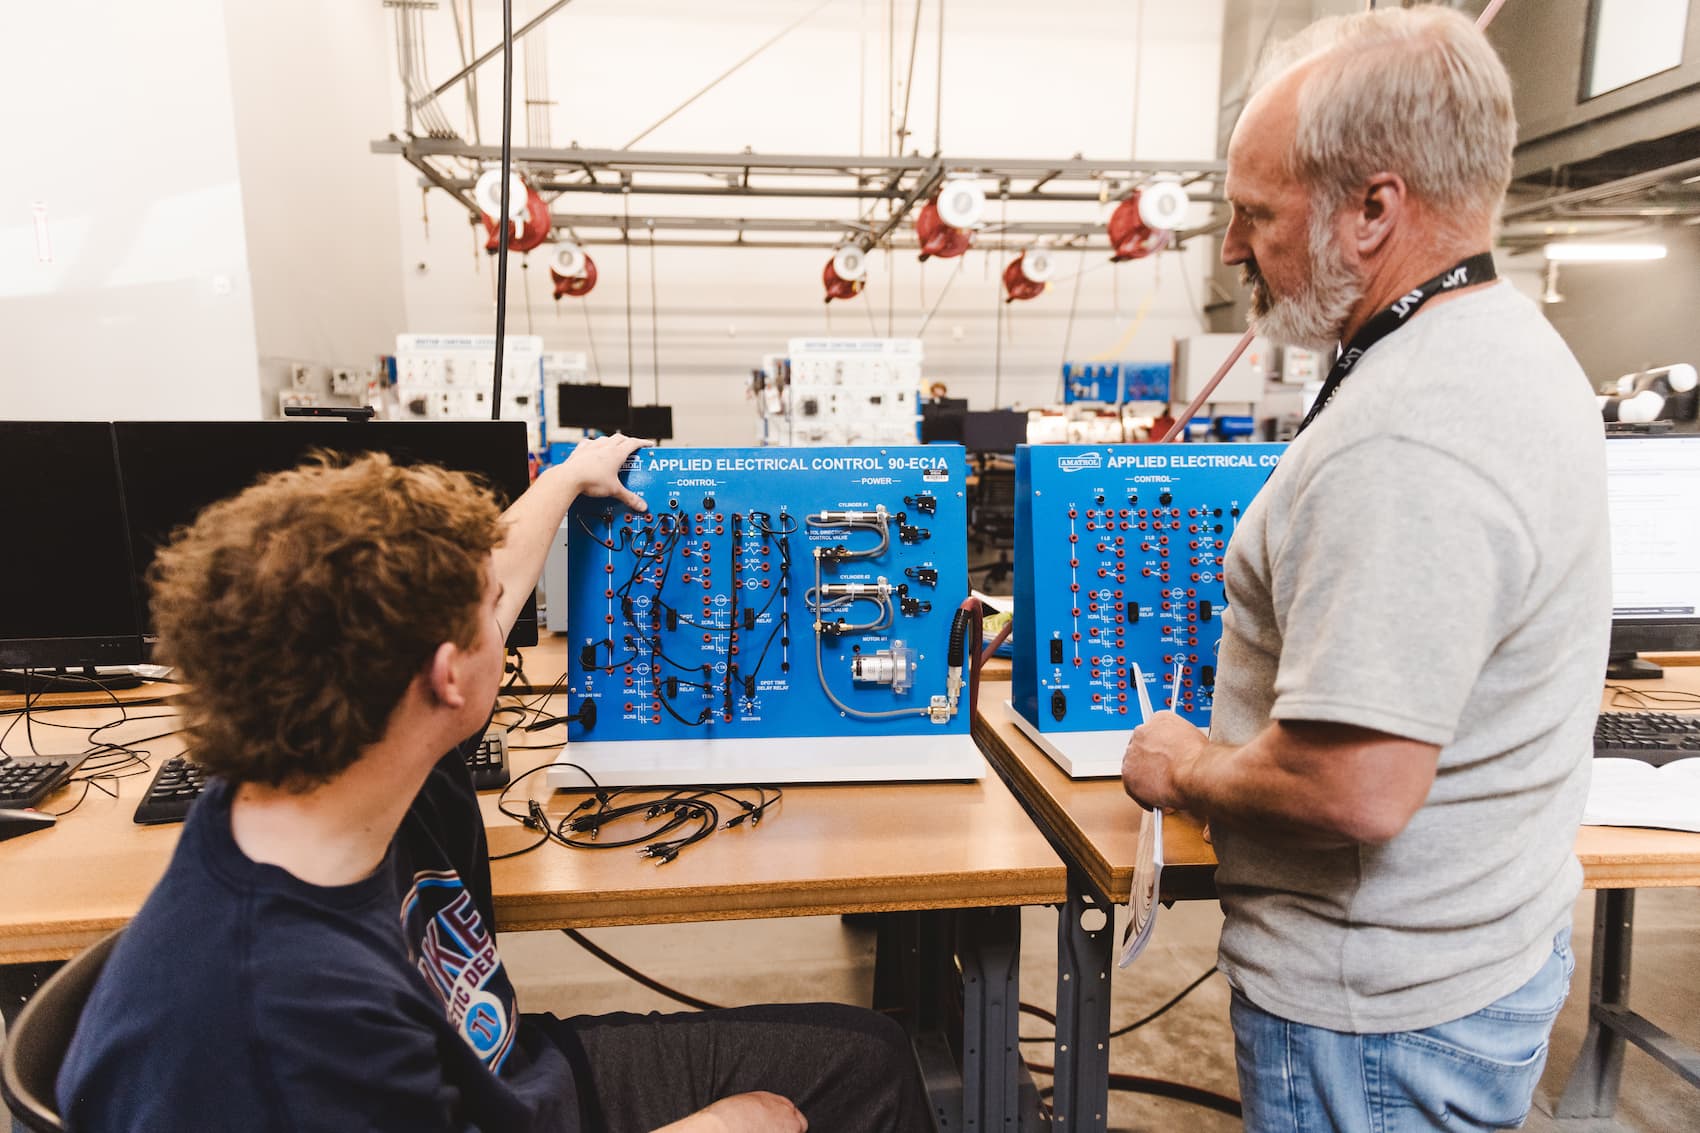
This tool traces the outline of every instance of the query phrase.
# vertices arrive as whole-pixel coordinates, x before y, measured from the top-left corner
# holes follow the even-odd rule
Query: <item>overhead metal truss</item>
[[[1180,180],[1194,201],[1220,203],[1223,162],[1000,158],[729,153],[514,147],[512,161],[550,205],[554,227],[587,244],[623,243],[633,239],[677,246],[829,247],[849,241],[867,248],[918,246],[902,220],[952,176],[971,177],[987,185],[990,203],[1072,204],[1113,202],[1157,178]],[[562,208],[575,193],[589,196],[814,199],[847,202],[856,208],[854,217],[698,216],[575,213]],[[471,193],[478,172],[500,159],[500,149],[455,140],[393,137],[371,143],[373,153],[399,155],[422,173],[421,186],[446,191],[475,219],[480,215]],[[1074,217],[990,225],[978,247],[1026,246],[1040,239],[1073,247],[1102,233],[1102,223],[1081,221]],[[1220,226],[1214,224],[1176,234],[1182,239]],[[727,233],[728,239],[702,239],[702,233]]]

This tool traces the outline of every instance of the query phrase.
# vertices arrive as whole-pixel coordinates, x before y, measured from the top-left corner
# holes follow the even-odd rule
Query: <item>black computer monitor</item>
[[[1700,434],[1613,437],[1607,441],[1608,490],[1613,579],[1613,617],[1608,675],[1612,680],[1650,678],[1660,676],[1660,666],[1635,658],[1636,652],[1700,650]]]
[[[110,422],[0,422],[0,531],[5,532],[5,549],[0,551],[0,670],[133,664],[143,661],[141,630]]]
[[[557,386],[557,423],[564,427],[590,429],[609,434],[625,429],[631,418],[630,387],[594,384],[563,383]]]
[[[145,574],[159,545],[209,504],[240,492],[265,474],[298,466],[316,449],[347,454],[384,451],[403,464],[430,463],[481,476],[510,502],[530,485],[526,424],[516,421],[337,422],[316,420],[227,422],[120,422],[113,425],[129,523],[131,553],[141,598],[141,630],[151,638],[152,628],[146,605]],[[514,648],[538,642],[535,600],[529,598],[507,641]]]
[[[1017,446],[1026,443],[1027,417],[1026,412],[1011,410],[967,412],[963,420],[963,444],[970,453],[996,453],[1013,455]]]
[[[630,436],[660,441],[673,438],[673,422],[672,407],[664,405],[652,405],[650,406],[632,406],[630,410],[630,421],[626,430]]]
[[[935,398],[922,401],[921,439],[923,443],[963,443],[963,422],[967,413],[968,399],[952,398]]]

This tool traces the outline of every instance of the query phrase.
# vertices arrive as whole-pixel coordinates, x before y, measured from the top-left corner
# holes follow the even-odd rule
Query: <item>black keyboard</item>
[[[467,753],[465,759],[476,790],[490,790],[505,787],[510,781],[507,759],[507,736],[505,732],[486,732],[478,747]]]
[[[0,756],[0,809],[23,809],[36,807],[44,798],[62,785],[81,761],[81,756],[75,759],[53,758],[14,759]]]
[[[204,772],[198,765],[184,757],[172,757],[159,767],[134,815],[136,824],[161,824],[183,821],[193,803],[204,787]],[[476,790],[500,789],[509,783],[506,733],[495,732],[486,734],[478,747],[467,753],[465,760]],[[11,804],[17,806],[33,804]]]
[[[204,774],[201,767],[185,757],[179,756],[168,759],[159,767],[149,784],[146,792],[134,815],[134,822],[138,824],[162,824],[183,821],[193,803],[204,787]]]
[[[1700,714],[1683,714],[1652,712],[1627,711],[1623,712],[1602,712],[1597,719],[1594,742],[1596,757],[1632,758],[1659,766],[1681,758],[1700,756]]]

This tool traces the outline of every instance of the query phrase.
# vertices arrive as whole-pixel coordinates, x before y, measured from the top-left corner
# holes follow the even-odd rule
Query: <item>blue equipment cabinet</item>
[[[565,758],[591,767],[602,782],[818,781],[979,777],[962,662],[969,642],[953,639],[959,608],[967,597],[965,455],[960,445],[789,449],[646,449],[634,455],[625,479],[650,505],[643,515],[601,499],[580,499],[571,510],[567,530],[570,742]]]
[[[1175,710],[1198,726],[1209,726],[1224,597],[1222,563],[1239,517],[1272,472],[1286,446],[1270,444],[1142,444],[1102,446],[1023,446],[1016,451],[1016,648],[1013,666],[1013,704],[1028,733],[1127,732],[1141,721],[1133,667],[1141,670],[1154,708],[1168,707],[1178,672]]]

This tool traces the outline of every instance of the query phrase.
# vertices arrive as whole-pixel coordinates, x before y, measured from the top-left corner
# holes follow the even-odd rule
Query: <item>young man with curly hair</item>
[[[621,466],[641,442],[618,436],[582,444],[567,463],[547,471],[505,512],[468,477],[431,467],[398,467],[382,454],[284,471],[207,510],[159,554],[151,582],[161,652],[187,682],[182,704],[195,758],[212,773],[165,875],[117,946],[84,1012],[57,1084],[60,1109],[72,1130],[586,1130],[753,1131],[930,1129],[926,1100],[902,1029],[871,1012],[839,1005],[749,1007],[687,1015],[523,1016],[497,951],[484,826],[460,749],[482,737],[502,678],[505,639],[539,574],[554,533],[576,495],[613,497],[640,511],[645,503],[619,482]]]

